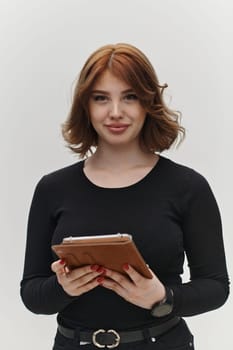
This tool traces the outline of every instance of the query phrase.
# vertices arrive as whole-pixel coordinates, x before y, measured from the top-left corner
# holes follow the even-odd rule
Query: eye
[[[138,100],[138,98],[136,94],[132,93],[128,94],[125,96],[125,99],[130,101],[133,100]]]
[[[95,101],[100,102],[105,102],[107,100],[107,96],[98,94],[99,95],[92,95],[92,99]]]

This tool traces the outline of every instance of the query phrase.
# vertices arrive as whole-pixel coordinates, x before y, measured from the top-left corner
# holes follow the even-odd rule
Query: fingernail
[[[93,271],[97,271],[99,269],[99,265],[91,265],[91,270]]]
[[[99,266],[101,267],[98,267],[97,271],[96,269],[97,272],[102,273],[104,271],[103,267]]]
[[[105,277],[98,277],[97,280],[98,283],[101,284],[103,282],[104,278]]]
[[[58,262],[62,265],[66,264],[65,263],[65,260],[63,259],[62,259]]]
[[[130,264],[126,263],[123,265],[123,269],[127,271],[128,269],[129,271],[129,265]]]
[[[102,276],[106,275],[106,271],[103,267],[102,270],[101,276],[102,274]]]

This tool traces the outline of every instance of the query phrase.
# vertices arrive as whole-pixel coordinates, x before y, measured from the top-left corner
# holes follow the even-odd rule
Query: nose
[[[122,107],[120,102],[118,101],[113,101],[111,104],[111,105],[110,109],[109,114],[111,118],[121,118],[123,115]]]

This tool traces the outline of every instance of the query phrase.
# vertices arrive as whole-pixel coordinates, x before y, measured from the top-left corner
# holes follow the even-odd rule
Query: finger
[[[57,276],[59,283],[64,287],[70,289],[75,289],[79,288],[88,283],[94,279],[99,276],[103,276],[105,274],[105,270],[97,265],[93,265],[88,267],[90,267],[91,268],[86,267],[85,269],[77,269],[77,271],[72,271],[69,273],[58,275]],[[87,272],[83,275],[82,274],[83,272]]]
[[[65,261],[61,259],[59,260],[58,260],[52,263],[51,266],[52,271],[57,274],[57,273],[61,274],[59,273],[64,273],[64,271]]]
[[[67,277],[69,280],[70,281],[74,281],[81,278],[86,275],[91,273],[96,272],[98,276],[98,274],[100,274],[105,273],[105,269],[101,267],[98,265],[89,265],[79,268],[73,270],[68,273],[67,272]]]
[[[64,289],[69,295],[74,296],[79,296],[95,288],[101,284],[103,278],[101,276],[101,281],[100,279],[99,281],[100,277],[92,279],[89,283],[88,283],[81,286],[78,283],[78,285],[74,282],[70,283],[72,284],[64,285],[62,285]]]
[[[102,285],[103,278],[98,277],[98,278],[93,279],[93,280],[86,284],[80,287],[76,288],[76,290],[74,292],[75,295],[80,295],[85,293],[95,288],[100,285]]]
[[[64,280],[64,284],[65,283],[71,287],[69,288],[80,288],[93,281],[97,279],[97,277],[102,278],[102,273],[98,271],[94,271],[96,272],[91,272],[83,276],[73,280],[69,280],[69,276],[66,276],[66,280]],[[99,283],[99,279],[97,282]]]
[[[115,281],[111,279],[105,278],[104,279],[101,283],[101,287],[102,286],[108,289],[113,291],[122,297],[127,300],[127,299],[129,295],[129,290],[126,290],[123,286],[119,284]]]
[[[155,275],[155,274],[151,269],[149,266],[150,265],[147,265],[149,270],[154,277]]]
[[[106,271],[105,276],[109,279],[121,286],[125,289],[130,290],[132,287],[132,281],[126,276],[122,274],[112,270],[108,269],[106,269]]]
[[[149,267],[149,271],[150,271],[152,275],[152,279],[155,281],[157,282],[155,283],[160,282],[159,278],[157,276],[154,272],[155,271],[152,271]]]
[[[144,283],[146,278],[135,270],[132,266],[126,263],[123,266],[124,271],[127,273],[130,278],[134,283],[135,285],[139,285],[143,283],[143,281]]]

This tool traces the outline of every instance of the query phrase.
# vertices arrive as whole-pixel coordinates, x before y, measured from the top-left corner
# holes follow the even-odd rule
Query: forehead
[[[92,90],[105,90],[107,91],[122,90],[122,91],[133,88],[129,85],[129,84],[122,79],[118,77],[109,70],[105,70],[97,79],[93,85],[92,88]]]

